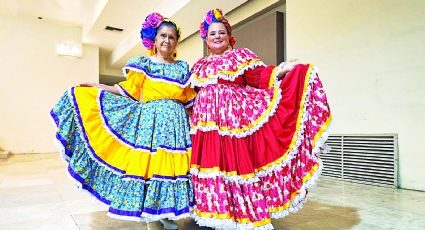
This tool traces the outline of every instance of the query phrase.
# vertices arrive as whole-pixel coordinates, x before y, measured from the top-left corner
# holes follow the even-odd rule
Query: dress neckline
[[[157,64],[164,64],[175,65],[179,63],[179,60],[175,60],[174,59],[175,63],[159,62],[155,61],[150,58],[150,56],[145,56],[145,58],[149,60],[150,63]]]

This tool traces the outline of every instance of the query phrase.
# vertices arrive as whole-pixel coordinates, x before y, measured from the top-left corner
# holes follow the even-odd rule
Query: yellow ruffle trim
[[[309,65],[309,68],[306,74],[303,91],[303,94],[299,108],[299,111],[297,119],[296,130],[291,141],[291,143],[287,151],[281,157],[270,163],[264,166],[255,169],[254,172],[256,173],[262,171],[264,171],[271,167],[279,164],[287,159],[288,155],[293,149],[296,143],[301,124],[302,119],[304,111],[303,111],[306,93],[308,85],[309,77],[313,69],[313,65]],[[333,117],[329,116],[327,120],[321,128],[314,138],[314,144],[315,144],[318,139],[328,127]],[[200,165],[192,164],[191,168],[199,169],[201,173],[202,172],[211,172],[220,171],[220,167],[208,168],[201,168]],[[244,179],[247,179],[255,177],[254,173],[249,173],[251,174],[238,175],[239,176]],[[226,172],[228,171],[221,171],[224,175],[229,176],[233,176],[237,175],[236,171]],[[258,118],[252,126],[258,123],[261,118]],[[272,105],[277,96],[275,92]],[[272,106],[270,106],[265,114],[269,112]],[[271,74],[275,74],[276,67]],[[227,130],[225,129],[220,129],[221,130]],[[276,89],[277,91],[277,86]],[[209,124],[204,124],[207,125]]]
[[[192,128],[194,128],[197,126],[215,126],[219,127],[219,130],[222,131],[228,131],[231,133],[244,132],[254,127],[255,126],[265,118],[270,112],[273,106],[276,102],[277,96],[278,96],[279,88],[277,87],[275,87],[273,95],[273,97],[270,104],[264,113],[249,125],[242,128],[234,129],[229,129],[228,126],[218,126],[215,121],[207,122],[199,122]]]
[[[119,169],[125,171],[127,175],[141,176],[145,179],[151,178],[153,174],[163,176],[176,176],[187,175],[190,165],[191,149],[181,153],[177,153],[164,149],[158,149],[156,153],[145,151],[135,150],[121,143],[110,134],[102,125],[102,119],[100,115],[100,111],[96,99],[99,92],[98,88],[78,87],[74,91],[79,110],[81,119],[90,145],[94,151],[97,157],[107,164]]]
[[[233,216],[232,218],[228,213],[223,214],[219,214],[210,212],[201,212],[196,209],[194,211],[198,216],[207,218],[212,217],[218,219],[233,219],[231,220],[236,221],[239,223],[247,223],[251,222],[249,218],[237,219],[236,220]],[[278,207],[269,208],[268,211],[271,212],[279,212],[283,211],[287,209],[292,205],[292,201],[297,195],[301,193],[301,191],[299,190],[291,194],[291,197],[289,201],[282,206]],[[306,176],[302,178],[303,182],[304,183],[305,183],[312,178],[312,177],[316,172],[319,168],[320,166],[317,162],[314,166]],[[256,227],[271,223],[271,219],[266,219],[261,221],[255,222],[252,224]]]
[[[206,81],[210,79],[216,79],[219,74],[234,75],[236,74],[242,69],[246,66],[248,65],[252,65],[253,63],[261,61],[260,59],[253,59],[248,62],[238,65],[238,69],[234,71],[223,71],[225,70],[216,71],[218,72],[214,75],[210,75],[206,78],[198,78],[198,75],[195,73],[193,73],[191,77],[195,78],[196,80],[197,81],[202,82]]]
[[[251,222],[250,218],[243,218],[239,219],[229,216],[231,215],[227,213],[225,214],[221,214],[206,212],[201,212],[196,209],[194,211],[197,216],[206,218],[210,218],[212,217],[218,219],[232,219],[232,221],[242,224],[250,223]],[[271,223],[271,219],[269,217],[268,219],[260,220],[262,221],[252,222],[252,223],[254,227],[258,227],[261,226]]]
[[[299,191],[298,189],[297,191],[291,194],[291,200],[289,201],[285,204],[283,206],[270,208],[267,210],[270,212],[279,212],[283,211],[287,209],[292,205],[292,201],[297,195],[301,193],[300,189]],[[302,178],[303,182],[303,184],[310,180],[314,174],[318,170],[320,166],[317,162],[306,176]]]

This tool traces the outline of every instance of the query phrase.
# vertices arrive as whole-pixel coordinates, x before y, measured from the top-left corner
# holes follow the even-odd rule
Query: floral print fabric
[[[193,110],[191,134],[195,134],[198,129],[205,131],[217,130],[222,135],[227,135],[241,137],[251,134],[264,122],[277,100],[278,93],[277,86],[264,90],[252,88],[247,88],[242,85],[234,84],[220,84],[210,85],[202,89],[198,94],[198,98],[196,101],[197,106]]]
[[[188,117],[182,104],[176,100],[169,100],[165,99],[152,101],[147,103],[136,103],[132,100],[123,100],[123,98],[103,91],[99,96],[99,100],[103,121],[107,128],[114,137],[135,149],[143,149],[152,152],[156,152],[158,148],[163,148],[169,150],[179,150],[186,151],[186,149],[191,147],[191,143],[190,136],[186,134],[190,131],[187,123]],[[146,114],[141,118],[142,114]]]
[[[189,69],[188,63],[183,61],[177,60],[176,64],[164,63],[159,63],[151,61],[149,57],[145,56],[137,56],[139,57],[134,57],[128,61],[126,65],[123,69],[124,76],[127,76],[127,71],[131,70],[137,72],[143,72],[150,78],[157,81],[164,82],[170,84],[175,84],[185,89],[189,81],[189,75],[187,74]]]
[[[113,218],[137,221],[155,221],[163,218],[178,219],[188,217],[193,205],[193,188],[189,174],[189,168],[191,152],[191,139],[189,133],[189,118],[182,102],[168,99],[154,100],[147,103],[141,103],[128,97],[119,96],[91,87],[74,87],[67,90],[54,107],[50,114],[57,128],[55,143],[64,159],[68,162],[68,172],[75,181],[79,189],[87,190],[91,195],[109,206],[108,215]]]
[[[204,87],[210,84],[216,84],[219,78],[225,80],[233,81],[237,76],[242,75],[247,68],[251,68],[257,66],[266,66],[253,52],[246,48],[241,48],[239,49],[235,49],[229,50],[225,52],[220,56],[207,56],[199,60],[192,68],[190,81],[193,87]]]
[[[312,65],[299,65],[281,81],[277,81],[267,89],[254,89],[246,87],[242,84],[234,84],[231,80],[217,84],[211,83],[201,88],[195,101],[192,118],[192,131],[193,153],[191,163],[191,169],[196,207],[192,216],[199,225],[217,228],[242,229],[253,229],[257,230],[272,229],[271,218],[281,218],[300,209],[306,198],[307,190],[316,184],[323,166],[318,154],[326,148],[325,142],[328,136],[332,119],[323,86],[317,74],[317,69]],[[247,64],[245,68],[256,68]],[[238,77],[245,77],[240,72]]]

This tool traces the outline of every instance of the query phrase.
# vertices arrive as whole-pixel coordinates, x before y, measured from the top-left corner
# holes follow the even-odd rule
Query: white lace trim
[[[325,129],[320,138],[316,141],[314,149],[312,151],[312,158],[319,163],[319,168],[312,176],[309,180],[304,183],[300,190],[300,192],[291,202],[291,206],[285,210],[278,212],[271,212],[270,214],[271,218],[276,218],[274,219],[282,218],[286,217],[290,213],[295,213],[302,209],[305,202],[307,202],[306,193],[307,195],[307,190],[312,188],[316,185],[319,180],[319,176],[321,175],[323,168],[323,163],[319,156],[319,154],[322,150],[324,155],[329,149],[325,142],[327,139],[332,129],[333,125],[333,121],[332,120],[326,129]],[[317,77],[318,68],[314,67],[312,73],[313,77]],[[296,149],[298,150],[298,145]],[[304,132],[305,126],[303,130]],[[295,152],[298,153],[298,151]]]
[[[69,163],[71,159],[67,154],[66,156],[65,150],[65,146],[63,146],[61,142],[55,137],[54,140],[54,145],[59,149],[59,153],[61,158],[65,163]]]
[[[135,72],[142,73],[148,78],[153,81],[158,82],[165,83],[177,86],[182,88],[186,88],[190,83],[190,80],[189,80],[184,84],[179,83],[177,82],[171,81],[164,79],[158,78],[154,78],[150,76],[149,75],[146,71],[137,68],[131,67],[123,67],[122,71],[123,71],[124,76],[127,76],[126,70],[130,70]],[[178,81],[177,79],[176,81]]]
[[[241,230],[239,229],[246,230],[269,230],[274,229],[272,224],[267,224],[262,226],[256,227],[254,227],[252,222],[247,223],[243,224],[239,223],[236,222],[231,219],[217,219],[213,217],[202,217],[198,216],[194,211],[191,216],[196,222],[199,226],[204,226],[213,228],[218,229],[236,229]]]
[[[64,147],[62,143],[56,136],[57,132],[55,132],[54,140],[54,144],[57,149],[59,150],[59,153],[61,158],[65,163],[69,163],[70,159],[70,157],[66,155],[65,146]],[[55,121],[54,122],[54,118],[49,114],[50,120],[54,125],[57,131],[58,128]]]
[[[170,182],[175,183],[179,181],[187,181],[190,179],[186,178],[169,179],[157,178],[150,178],[149,181],[146,181],[146,179],[140,179],[129,177],[125,177],[121,180],[126,181],[144,181],[144,183],[149,184],[155,181]]]
[[[262,66],[267,66],[261,61],[256,61],[251,64],[243,67],[234,74],[227,74],[221,73],[217,74],[214,78],[210,78],[202,82],[193,77],[190,78],[189,82],[192,88],[197,87],[205,87],[212,84],[217,84],[219,78],[224,80],[233,81],[238,77],[244,74],[245,71],[249,69],[254,69],[255,67]]]
[[[106,209],[109,209],[110,205],[107,204],[102,201],[87,190],[82,187],[82,184],[71,175],[67,169],[67,176],[74,182],[77,191],[82,192],[88,194],[91,198],[93,200],[97,203],[101,205]],[[193,210],[193,207],[189,207],[189,213],[181,214],[183,215],[175,216],[173,213],[160,215],[157,219],[157,220],[165,218],[168,218],[174,220],[190,217],[190,212],[194,211]],[[111,217],[117,219],[128,220],[132,220],[137,221],[138,218],[140,222],[141,221],[147,221],[137,217],[129,217],[113,214],[108,212],[108,214],[107,215]],[[151,214],[147,214],[143,213],[142,216],[152,215]],[[149,182],[144,182],[146,181],[142,180],[144,183],[149,184]],[[156,214],[151,216],[156,217]],[[154,220],[146,220],[149,221],[156,221]],[[117,217],[112,217],[113,216],[111,215],[115,216]],[[179,180],[181,179],[176,179]]]
[[[70,174],[68,170],[65,171],[67,172],[66,174],[73,182],[74,180],[75,187],[76,185],[76,190],[83,193],[88,194],[91,199],[98,204],[99,204],[104,208],[107,210],[110,206],[102,201],[100,200],[95,196],[87,190],[82,187],[82,184],[71,175]]]
[[[321,160],[317,159],[319,163],[319,167],[317,171],[313,175],[311,178],[304,183],[300,190],[300,193],[296,195],[296,196],[291,202],[291,206],[284,210],[279,212],[270,212],[270,217],[276,219],[283,218],[287,216],[291,213],[295,213],[299,211],[299,210],[303,208],[303,204],[307,202],[306,193],[307,195],[307,190],[313,187],[317,184],[323,168],[323,164]],[[191,217],[196,221],[198,225],[212,227],[218,229],[224,229],[228,228],[239,229],[273,229],[273,226],[270,224],[255,228],[253,227],[252,223],[242,224],[237,223],[229,219],[224,220],[211,217],[212,218],[201,217],[197,216],[194,212]]]
[[[312,152],[313,152],[314,156],[320,157],[318,155],[322,153],[325,154],[332,149],[326,144],[326,140],[328,139],[330,133],[331,133],[333,126],[333,121],[332,119],[327,128],[322,134],[316,142],[315,146]]]
[[[112,168],[101,161],[98,160],[93,154],[89,147],[89,145],[86,140],[83,133],[83,130],[80,124],[79,116],[76,110],[74,103],[74,98],[71,92],[72,91],[72,87],[71,86],[68,90],[68,95],[71,101],[72,105],[72,110],[74,113],[74,115],[76,122],[75,122],[78,127],[80,130],[79,134],[81,138],[84,143],[85,147],[90,158],[107,170],[115,174],[120,176],[124,174]]]
[[[260,177],[264,177],[270,175],[274,172],[282,170],[285,166],[289,164],[296,155],[298,155],[298,148],[301,144],[303,140],[303,136],[306,127],[304,123],[309,119],[309,115],[307,109],[306,109],[309,105],[309,101],[305,99],[304,104],[302,111],[304,111],[300,122],[301,126],[299,128],[298,133],[295,144],[292,149],[288,154],[288,155],[283,161],[278,164],[268,167],[266,170],[257,172],[256,176]],[[317,141],[315,147],[312,151],[313,159],[318,149],[324,144],[324,140],[322,137],[326,137],[327,139],[329,133],[328,129],[321,135],[323,136],[318,140],[322,141]],[[313,68],[313,69],[309,77],[309,83],[313,79],[317,78],[317,69]],[[308,84],[305,94],[305,98],[309,98],[312,88],[310,84]]]
[[[189,209],[189,213],[185,213],[177,216],[173,213],[170,213],[158,215],[154,215],[147,213],[143,212],[140,217],[132,216],[126,216],[115,214],[108,212],[107,215],[108,216],[115,219],[132,221],[141,222],[152,222],[167,218],[171,220],[178,220],[190,217],[193,209],[191,206]]]
[[[88,151],[87,152],[90,158],[107,170],[114,174],[122,176],[123,174],[109,167],[95,158],[92,154],[88,147],[88,144],[85,139],[82,133],[83,131],[80,125],[78,117],[74,103],[74,98],[71,93],[72,87],[68,88],[68,96],[71,101],[70,101],[76,122],[75,122],[80,130],[80,134],[81,138],[85,145],[85,147]],[[67,175],[74,183],[76,187],[77,191],[83,192],[88,194],[95,202],[102,205],[107,210],[110,206],[102,201],[87,190],[83,188],[82,184],[72,176],[67,169]],[[65,148],[59,140],[55,137],[55,144],[59,149],[62,157],[65,161],[69,162],[69,157],[65,153]],[[171,214],[170,217],[163,215],[158,219],[167,218],[174,220],[189,217],[191,213],[186,213],[178,216]],[[108,213],[108,216],[112,217],[112,215],[118,219],[124,219],[125,217]],[[186,178],[179,178],[176,181],[180,180],[185,181],[189,180]],[[193,207],[190,207],[190,212],[193,210]],[[129,217],[124,220],[131,220]],[[55,122],[52,120],[55,126],[57,127]],[[156,178],[152,180],[162,180]],[[142,182],[146,183],[143,179]]]
[[[259,181],[259,179],[258,177],[254,177],[246,179],[244,179],[240,176],[238,175],[232,176],[228,176],[223,173],[224,172],[219,171],[207,172],[209,173],[203,172],[199,172],[199,169],[192,168],[191,167],[190,172],[192,175],[196,175],[199,178],[214,178],[218,177],[223,178],[228,181],[235,183],[242,184],[251,184]]]
[[[243,132],[231,132],[228,130],[219,130],[219,127],[215,125],[205,126],[199,125],[195,127],[190,130],[190,134],[196,134],[197,130],[199,130],[203,132],[207,132],[215,130],[218,131],[219,135],[224,136],[228,136],[232,137],[243,138],[249,136],[253,134],[261,128],[264,124],[268,122],[270,117],[274,115],[282,97],[281,92],[282,90],[277,86],[281,84],[281,81],[278,81],[275,87],[277,87],[277,95],[273,105],[268,114],[262,119],[254,126],[251,128]]]
[[[193,207],[189,207],[189,212],[181,215],[175,216],[175,214],[173,213],[164,214],[160,215],[154,215],[146,213],[142,213],[142,217],[135,217],[119,215],[108,212],[107,215],[108,216],[115,219],[134,221],[143,221],[148,222],[157,221],[160,219],[168,218],[172,220],[177,220],[189,217],[191,216],[191,212],[193,212]],[[98,198],[88,191],[82,187],[82,184],[78,181],[67,171],[67,176],[73,181],[74,181],[76,188],[77,191],[88,194],[93,201],[101,205],[106,210],[110,209],[108,208],[111,206],[107,204],[98,199]]]
[[[191,212],[193,212],[193,207],[189,207],[189,212],[187,213],[182,214],[177,216],[173,213],[162,214],[160,215],[155,215],[147,213],[142,213],[142,217],[146,219],[148,219],[148,221],[160,221],[158,220],[167,218],[171,220],[178,220],[190,217],[191,216]]]
[[[254,173],[256,177],[263,177],[271,175],[274,172],[282,170],[286,166],[290,163],[293,158],[298,154],[298,148],[301,144],[303,139],[303,135],[305,131],[305,126],[304,122],[308,120],[308,112],[306,109],[309,104],[307,100],[304,103],[303,110],[304,112],[302,116],[300,129],[299,129],[297,137],[296,142],[292,149],[284,160],[278,164],[269,167],[265,170]],[[209,173],[201,172],[197,169],[191,168],[190,170],[191,174],[196,175],[201,178],[210,178],[221,177],[228,180],[233,182],[236,181],[239,183],[245,183],[254,178],[244,179],[240,178],[240,176],[227,176],[220,171],[208,172]],[[326,146],[325,141],[328,138],[331,128],[332,121],[331,124],[327,128],[322,134],[320,138],[316,141],[314,149],[312,151],[312,158],[322,164],[320,158],[317,157],[320,151],[326,151]],[[317,78],[317,68],[313,68],[313,69],[309,77],[309,81]],[[312,89],[310,85],[308,85],[305,94],[305,98],[309,98]]]
[[[299,210],[303,208],[303,204],[307,202],[307,197],[306,199],[307,191],[307,190],[315,186],[317,183],[322,172],[323,164],[321,160],[319,158],[319,168],[313,175],[309,180],[304,183],[300,190],[300,193],[296,195],[296,196],[291,202],[291,206],[284,210],[279,212],[270,212],[270,217],[276,219],[283,218],[287,216],[291,213],[295,213],[299,211]]]
[[[121,144],[125,146],[133,151],[138,151],[143,152],[150,153],[150,155],[156,155],[156,152],[152,152],[146,149],[140,148],[135,148],[127,143],[126,143],[114,134],[110,128],[106,125],[106,122],[101,109],[99,109],[99,115],[101,118],[102,122],[102,126],[109,134],[111,136],[117,141]],[[157,150],[162,149],[166,151],[167,152],[175,154],[187,154],[189,149],[190,151],[192,147],[186,148],[186,150],[171,150],[166,148],[158,147]],[[101,104],[100,97],[102,89],[99,89],[99,92],[96,98],[97,104],[98,104],[98,108],[101,108]]]
[[[280,63],[276,71],[274,77],[273,75],[274,81],[274,82],[278,81],[278,76],[282,71],[283,73],[283,68],[287,63],[285,62],[281,62],[283,63]]]
[[[68,90],[68,97],[70,98],[72,106],[72,110],[74,114],[74,116],[76,120],[76,124],[80,130],[80,137],[84,143],[85,147],[90,158],[103,167],[104,169],[113,173],[116,175],[122,176],[124,174],[107,165],[103,162],[99,160],[95,157],[90,149],[88,144],[84,136],[82,126],[81,128],[79,117],[74,104],[74,98],[71,92],[72,88],[71,86]],[[187,154],[187,152],[183,151],[177,151],[177,153],[183,153]],[[63,149],[63,153],[66,157],[66,155]],[[187,149],[187,150],[191,149],[191,147]],[[169,150],[165,149],[163,149],[167,151]],[[108,130],[109,133],[109,129],[105,129]],[[61,144],[60,142],[60,146],[62,146]],[[100,95],[100,93],[97,94]],[[104,125],[104,123],[101,124]]]
[[[232,137],[243,138],[251,135],[260,129],[264,124],[268,122],[270,117],[274,115],[282,97],[281,92],[283,91],[280,89],[281,81],[278,80],[277,76],[283,71],[283,67],[285,64],[285,62],[280,64],[277,70],[273,76],[274,80],[274,84],[273,86],[277,88],[277,94],[276,99],[269,113],[253,127],[243,132],[231,132],[228,130],[219,130],[219,127],[215,125],[205,126],[199,125],[195,127],[194,127],[190,130],[190,134],[195,135],[198,129],[199,130],[203,132],[216,131],[214,130],[218,131],[219,135],[224,136],[228,136]]]
[[[117,88],[121,96],[128,97],[129,97],[118,84],[115,84],[114,87]]]
[[[154,222],[152,221],[148,220],[142,217],[130,216],[124,216],[116,214],[114,214],[109,212],[108,211],[107,216],[114,219],[130,221],[140,222],[144,221],[142,222]]]
[[[192,99],[190,102],[190,103],[184,105],[185,108],[189,108],[193,106],[194,104],[195,99]]]
[[[50,120],[53,124],[56,129],[58,129],[58,127],[54,119],[51,115],[49,111],[49,116]]]
[[[146,213],[142,213],[142,217],[135,217],[119,215],[108,212],[107,215],[112,218],[116,219],[134,221],[143,221],[147,222],[158,221],[159,219],[168,218],[172,220],[177,220],[189,217],[191,216],[191,212],[193,211],[193,207],[189,207],[189,212],[181,215],[175,216],[175,214],[173,213],[164,214],[160,215],[154,215]],[[93,201],[101,205],[105,210],[109,209],[110,205],[107,204],[98,199],[98,198],[88,191],[82,187],[82,184],[78,181],[67,171],[67,176],[73,181],[74,181],[77,191],[85,193],[89,195]]]

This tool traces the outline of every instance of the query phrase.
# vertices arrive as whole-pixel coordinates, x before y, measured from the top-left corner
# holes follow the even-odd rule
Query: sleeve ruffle
[[[270,83],[275,66],[270,66],[266,67],[263,66],[247,70],[244,75],[245,80],[247,84],[248,85],[252,87],[262,89],[266,89],[272,86]]]
[[[185,107],[185,108],[189,108],[193,106],[197,93],[196,93],[195,89],[188,87],[184,89],[184,94],[186,98],[186,99],[183,103]]]
[[[140,101],[141,93],[141,88],[143,84],[145,77],[143,73],[141,73],[135,72],[130,70],[127,75],[127,80],[121,82],[115,85],[119,91],[122,96],[124,96],[132,98],[133,100]]]

